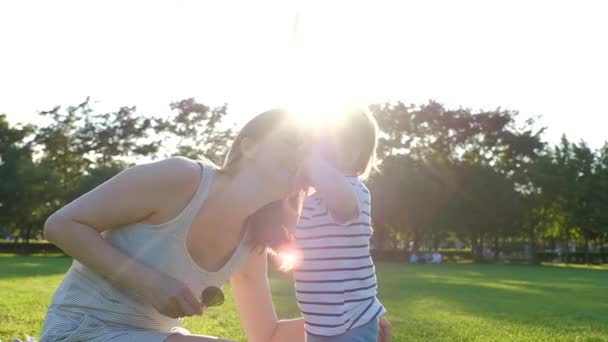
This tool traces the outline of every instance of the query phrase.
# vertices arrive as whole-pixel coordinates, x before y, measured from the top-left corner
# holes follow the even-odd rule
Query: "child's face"
[[[335,124],[334,125],[328,124],[321,128],[315,138],[314,144],[325,160],[327,160],[331,165],[344,172],[350,172],[355,161],[354,154],[356,146],[349,146],[344,142],[348,140],[341,136],[345,131],[345,127],[341,127]]]

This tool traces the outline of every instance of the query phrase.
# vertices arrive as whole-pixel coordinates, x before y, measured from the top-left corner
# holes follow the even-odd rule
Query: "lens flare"
[[[284,272],[290,271],[298,267],[301,261],[301,252],[297,248],[292,247],[281,250],[277,255],[279,263],[279,269]]]

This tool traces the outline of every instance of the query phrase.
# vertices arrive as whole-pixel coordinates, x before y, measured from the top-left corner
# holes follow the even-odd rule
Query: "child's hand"
[[[317,130],[313,135],[309,151],[309,157],[312,156],[316,157],[332,164],[336,162],[336,143],[335,138],[330,132],[327,128],[321,128]]]
[[[327,207],[337,221],[345,222],[356,217],[358,213],[358,201],[357,194],[351,185],[346,179],[343,174],[326,161],[320,154],[312,151],[304,161],[303,168],[303,173],[309,181],[311,186],[322,195]]]
[[[390,323],[386,318],[382,317],[379,321],[379,327],[378,342],[390,342],[391,338],[391,327],[392,327]]]
[[[297,223],[302,210],[304,200],[306,196],[307,192],[307,188],[298,191],[282,201],[282,206],[283,224],[288,231],[291,235],[295,235],[295,227]]]
[[[315,169],[319,164],[322,160],[320,153],[316,149],[312,149],[303,161],[301,172],[301,176],[308,182],[312,181],[312,175]]]

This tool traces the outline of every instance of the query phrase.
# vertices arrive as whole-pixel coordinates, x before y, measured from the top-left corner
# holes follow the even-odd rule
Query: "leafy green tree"
[[[88,98],[80,104],[63,108],[59,106],[39,114],[49,123],[38,127],[10,128],[3,115],[0,124],[0,147],[4,164],[1,170],[3,179],[13,179],[10,183],[3,182],[0,198],[11,198],[11,200],[1,200],[6,229],[17,232],[26,229],[26,236],[39,233],[43,222],[50,214],[74,199],[105,181],[128,166],[139,158],[155,158],[162,150],[169,155],[183,155],[195,158],[207,156],[216,162],[222,159],[233,136],[233,131],[222,121],[227,113],[227,107],[210,108],[191,99],[180,101],[170,105],[175,114],[162,118],[138,114],[135,107],[122,107],[110,112],[100,112],[95,110]],[[28,199],[21,202],[15,199],[16,194]]]
[[[598,176],[595,169],[596,163],[596,156],[584,142],[582,142],[573,146],[573,157],[571,166],[575,171],[575,177],[571,180],[573,183],[572,189],[574,190],[568,202],[573,224],[578,228],[584,240],[584,244],[585,258],[586,262],[590,262],[589,253],[590,241],[594,240],[600,236],[600,230],[596,208],[598,204],[597,190],[600,185]]]
[[[76,153],[80,155],[85,163],[92,163],[110,165],[119,160],[123,160],[139,156],[152,156],[159,151],[160,141],[153,140],[154,134],[153,119],[136,114],[136,107],[120,107],[116,112],[98,113],[92,107],[88,98],[78,106],[71,106],[63,110],[58,106],[49,111],[41,112],[41,115],[51,119],[53,123],[40,129],[39,140],[45,149],[45,155],[55,154],[60,150],[65,155]]]
[[[170,142],[169,147],[164,144],[165,150],[169,151],[168,155],[177,155],[184,156],[194,159],[208,159],[217,164],[221,164],[235,135],[234,128],[223,121],[227,115],[227,105],[213,108],[198,102],[192,98],[184,100],[172,103],[170,107],[175,114],[156,119],[155,131],[162,137],[162,142]]]
[[[10,127],[5,115],[0,115],[0,223],[5,233],[18,234],[28,240],[32,231],[32,227],[36,222],[36,209],[40,204],[40,174],[33,163],[32,156],[33,152],[32,148],[31,137],[34,131],[34,127],[30,125],[19,127]]]
[[[608,244],[608,143],[605,143],[598,153],[596,171],[598,182],[593,196],[594,200],[594,215],[596,218],[597,226],[600,233],[600,238],[599,245],[600,243],[602,253],[606,252],[604,245]],[[604,262],[608,262],[605,258]]]
[[[383,213],[382,217],[391,217],[391,227],[399,227],[414,236],[425,236],[434,242],[446,236],[448,232],[458,231],[470,239],[477,259],[480,259],[485,239],[492,238],[496,247],[501,236],[512,233],[522,218],[522,200],[517,190],[527,179],[527,170],[544,145],[540,139],[543,130],[533,130],[534,120],[527,120],[521,128],[516,125],[517,112],[500,110],[474,113],[466,109],[447,110],[441,104],[432,101],[422,106],[406,105],[401,102],[394,104],[375,105],[371,107],[382,133],[378,152],[383,160],[383,173],[377,178],[378,197],[388,196],[387,202],[399,204],[394,215]],[[409,156],[409,161],[402,165],[403,171],[386,171],[399,169],[387,163],[398,163],[393,157],[401,155]],[[402,225],[395,222],[401,214]],[[397,190],[391,190],[391,182],[395,184]],[[398,180],[407,177],[411,182]]]

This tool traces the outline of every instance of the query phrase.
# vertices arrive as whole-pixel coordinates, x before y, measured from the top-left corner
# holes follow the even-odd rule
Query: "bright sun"
[[[294,112],[303,124],[312,125],[335,119],[335,115],[342,109],[355,104],[362,96],[361,90],[363,81],[359,78],[357,69],[349,66],[350,54],[338,55],[337,51],[327,52],[324,45],[316,44],[314,40],[306,39],[306,33],[300,40],[299,27],[300,18],[298,17],[295,22],[296,26],[295,30],[298,31],[290,45],[286,47],[284,57],[270,72],[269,79],[275,80],[280,86],[275,95],[283,100],[284,106]],[[308,26],[308,30],[315,29],[322,29],[317,24]],[[303,20],[306,24],[306,16]]]

